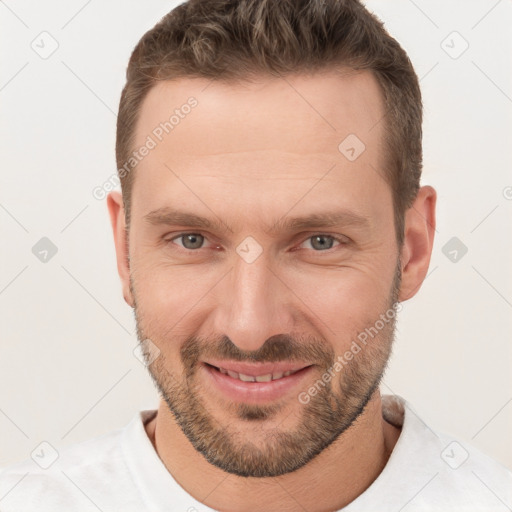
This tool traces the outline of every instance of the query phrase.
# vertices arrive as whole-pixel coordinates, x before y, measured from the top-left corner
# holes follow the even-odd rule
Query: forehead
[[[262,76],[251,81],[228,82],[196,78],[182,78],[171,81],[162,81],[153,86],[142,103],[136,131],[136,143],[143,143],[145,136],[170,118],[175,111],[187,110],[186,105],[190,98],[197,100],[197,106],[192,108],[189,114],[178,113],[173,120],[172,137],[167,137],[166,143],[179,151],[184,140],[192,144],[187,145],[187,152],[195,155],[210,154],[231,149],[238,151],[274,147],[280,150],[290,149],[295,152],[301,149],[305,152],[325,147],[332,150],[332,144],[348,134],[357,132],[360,138],[370,143],[380,134],[375,127],[384,114],[380,89],[372,73],[368,71],[358,72],[348,68],[309,75],[293,75],[280,78]],[[225,137],[232,134],[236,129],[237,138]]]
[[[367,196],[383,188],[383,150],[382,146],[384,109],[379,85],[371,73],[344,69],[310,75],[296,75],[284,77],[263,77],[251,82],[224,82],[199,78],[183,78],[158,83],[149,92],[142,105],[136,130],[134,149],[142,148],[151,138],[152,148],[137,165],[132,196],[132,211],[138,210],[141,215],[180,199],[178,191],[183,192],[199,205],[194,190],[204,197],[216,192],[213,200],[225,201],[227,197],[240,199],[240,205],[251,203],[251,198],[260,197],[261,212],[267,207],[264,198],[281,199],[292,200],[299,184],[306,188],[320,181],[314,192],[321,195],[333,193],[333,186],[346,191],[347,199],[360,192]],[[353,160],[354,152],[361,155]]]

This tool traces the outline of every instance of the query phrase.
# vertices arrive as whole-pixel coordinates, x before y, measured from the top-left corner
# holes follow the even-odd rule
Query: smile
[[[231,361],[220,361],[204,361],[200,366],[202,378],[205,379],[205,389],[209,392],[234,402],[259,403],[270,402],[292,396],[305,387],[305,381],[313,370],[315,365],[308,365],[295,362],[261,363],[246,363]]]
[[[290,370],[283,372],[268,373],[261,375],[248,375],[230,370],[225,369],[221,367],[213,367],[223,374],[228,375],[232,378],[237,379],[244,382],[268,382],[281,379],[281,378],[286,377],[295,373],[301,370]]]

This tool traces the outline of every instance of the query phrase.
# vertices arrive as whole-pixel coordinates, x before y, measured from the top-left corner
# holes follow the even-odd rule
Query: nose
[[[278,334],[290,333],[292,329],[291,300],[291,293],[272,269],[267,258],[262,254],[257,260],[249,263],[236,255],[233,269],[222,283],[220,304],[214,309],[214,332],[226,335],[240,350],[251,351],[258,350],[268,338]]]

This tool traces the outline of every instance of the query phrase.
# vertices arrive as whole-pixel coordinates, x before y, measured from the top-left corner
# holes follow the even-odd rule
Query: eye
[[[309,247],[304,248],[311,248],[316,251],[320,251],[327,250],[333,248],[335,244],[340,245],[342,242],[338,239],[330,235],[319,234],[310,237],[303,242],[300,246],[309,245]]]
[[[203,248],[202,247],[206,239],[203,235],[196,233],[183,233],[169,240],[169,242],[175,243],[185,249],[192,250]]]

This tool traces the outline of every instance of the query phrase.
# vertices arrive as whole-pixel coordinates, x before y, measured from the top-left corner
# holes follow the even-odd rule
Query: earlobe
[[[404,242],[401,250],[402,278],[399,300],[404,301],[414,296],[421,286],[427,274],[433,246],[436,220],[435,219],[436,191],[430,186],[421,187],[413,204],[405,213]]]
[[[109,212],[114,238],[115,247],[118,272],[121,280],[124,298],[128,305],[133,308],[134,303],[130,287],[130,272],[129,249],[126,231],[125,215],[124,211],[122,193],[115,191],[107,195],[107,205]]]

